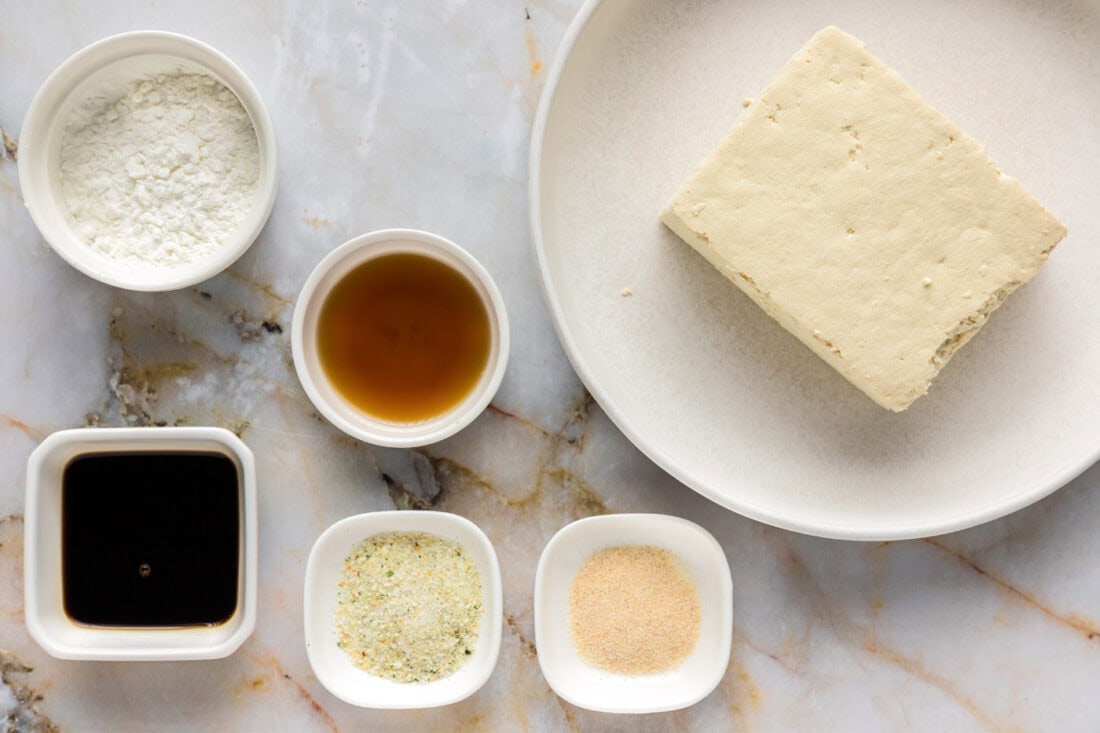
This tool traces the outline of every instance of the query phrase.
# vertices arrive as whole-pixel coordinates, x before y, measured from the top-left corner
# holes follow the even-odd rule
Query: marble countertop
[[[530,126],[549,63],[579,0],[316,3],[43,2],[26,5],[0,1],[0,119],[4,148],[0,164],[0,446],[0,729],[7,730],[641,730],[1096,730],[1100,723],[1100,540],[1100,467],[1095,467],[1046,500],[1005,519],[957,534],[919,541],[866,544],[821,540],[774,529],[726,512],[666,476],[631,445],[590,398],[563,355],[544,306],[526,227],[526,160]],[[131,294],[96,283],[69,267],[45,245],[22,206],[16,170],[21,120],[37,87],[57,64],[96,38],[136,28],[160,28],[197,36],[232,57],[254,81],[275,119],[283,177],[274,212],[261,238],[231,270],[197,287],[168,294]],[[240,434],[256,453],[260,490],[260,611],[255,634],[224,661],[173,663],[66,662],[49,658],[28,636],[23,619],[22,547],[25,462],[33,447],[50,431],[79,425],[220,424]],[[512,355],[505,381],[491,408],[459,436],[421,450],[378,449],[350,440],[316,415],[292,372],[288,331],[293,299],[314,264],[333,247],[359,233],[397,225],[439,232],[473,252],[497,278],[512,318]],[[639,717],[617,717],[580,710],[555,697],[540,673],[533,644],[532,589],[537,558],[552,533],[572,520],[599,512],[664,512],[687,517],[710,529],[727,551],[734,578],[734,641],[728,672],[717,690],[690,710]],[[308,550],[323,528],[346,515],[396,507],[454,511],[478,522],[498,548],[505,589],[505,634],[498,668],[481,692],[451,707],[415,712],[364,711],[336,700],[313,677],[302,640],[302,584]]]

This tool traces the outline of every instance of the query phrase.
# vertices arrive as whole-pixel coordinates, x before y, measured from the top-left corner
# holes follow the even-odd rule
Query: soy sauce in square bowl
[[[241,474],[234,459],[217,452],[141,452],[86,453],[70,461],[64,471],[62,487],[62,583],[64,610],[74,622],[90,626],[145,627],[215,626],[232,618],[239,604],[241,540]]]

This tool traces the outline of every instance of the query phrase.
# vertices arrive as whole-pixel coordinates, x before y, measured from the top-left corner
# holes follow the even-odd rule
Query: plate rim
[[[889,541],[925,538],[967,529],[1008,515],[1042,500],[1083,473],[1100,459],[1100,440],[1079,460],[1071,461],[1046,479],[1008,496],[1005,500],[949,520],[905,522],[871,526],[846,522],[817,521],[787,517],[748,501],[719,492],[696,478],[656,444],[642,435],[607,392],[586,361],[566,322],[564,309],[553,287],[542,232],[541,194],[542,156],[547,124],[557,94],[559,83],[576,45],[604,0],[585,0],[568,27],[557,49],[536,108],[528,156],[528,216],[531,247],[539,273],[540,288],[559,342],[578,377],[612,422],[639,451],[674,479],[720,506],[748,518],[779,528],[821,538],[864,541]]]

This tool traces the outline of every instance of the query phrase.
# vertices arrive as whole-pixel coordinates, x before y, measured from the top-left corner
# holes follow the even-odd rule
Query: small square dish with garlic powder
[[[1067,231],[1064,226],[1015,180],[1001,173],[980,145],[929,105],[897,73],[870,54],[859,40],[831,26],[819,32],[791,59],[759,100],[747,109],[728,136],[695,171],[661,214],[661,220],[796,337],[882,407],[901,412],[928,391],[930,384],[957,349],[967,342],[1014,289],[1032,278]]]

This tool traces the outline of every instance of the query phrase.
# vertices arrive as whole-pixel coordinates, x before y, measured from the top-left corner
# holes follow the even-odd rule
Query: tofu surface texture
[[[927,391],[932,380],[957,349],[970,339],[1014,289],[1033,277],[1067,229],[1013,178],[1002,174],[977,143],[929,105],[898,74],[870,54],[859,40],[830,26],[819,32],[792,58],[759,100],[743,113],[731,133],[692,175],[661,214],[662,221],[831,366],[883,407],[900,412]]]

